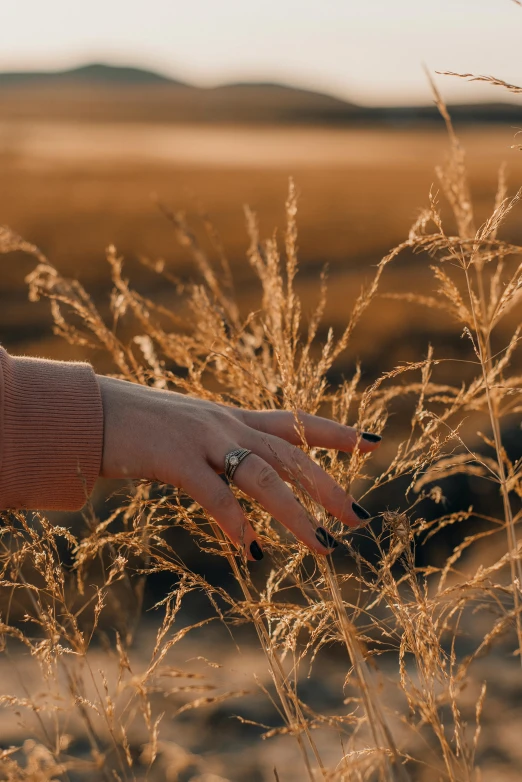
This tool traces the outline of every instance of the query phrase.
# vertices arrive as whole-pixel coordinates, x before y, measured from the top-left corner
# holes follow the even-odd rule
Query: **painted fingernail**
[[[320,526],[315,530],[316,537],[321,544],[326,548],[336,548],[339,544],[337,540],[331,535],[328,532],[324,527]]]
[[[264,555],[262,550],[258,543],[254,540],[250,545],[250,550],[251,554],[256,561],[259,561],[263,559]]]
[[[375,443],[379,442],[383,439],[380,435],[373,433],[367,432],[363,432],[361,436],[362,438],[371,443]]]
[[[352,506],[353,511],[359,519],[364,520],[371,518],[371,514],[359,504],[353,501]]]

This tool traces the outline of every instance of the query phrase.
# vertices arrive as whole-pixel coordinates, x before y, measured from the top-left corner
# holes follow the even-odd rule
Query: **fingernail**
[[[319,526],[315,531],[316,537],[321,544],[326,548],[336,548],[339,544],[337,540],[323,527]]]
[[[371,443],[375,443],[379,442],[383,439],[380,435],[368,432],[363,432],[361,436],[362,438]]]
[[[353,501],[352,506],[353,511],[359,519],[364,520],[371,518],[371,514],[359,504]]]
[[[264,555],[262,550],[258,543],[254,540],[250,545],[250,551],[253,557],[256,561],[259,561],[263,559]]]

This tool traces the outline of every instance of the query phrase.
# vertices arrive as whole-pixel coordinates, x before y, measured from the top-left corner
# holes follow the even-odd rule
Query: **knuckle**
[[[309,466],[310,460],[308,456],[299,447],[295,446],[290,446],[290,455],[293,461],[302,467]]]
[[[305,538],[308,537],[307,533],[311,531],[311,514],[306,507],[299,503],[299,506],[296,510],[296,519],[298,523],[301,530],[302,534]]]
[[[216,494],[215,499],[215,504],[216,510],[221,511],[230,511],[236,508],[236,500],[232,492],[224,486],[224,488]]]
[[[313,530],[313,526],[311,520],[311,516],[303,506],[295,513],[295,525],[294,532],[299,539],[307,546],[314,548],[317,542]]]
[[[237,417],[227,410],[217,407],[212,413],[212,422],[213,428],[219,427],[226,430],[234,429],[238,426],[239,422]]]
[[[334,484],[332,487],[331,494],[332,499],[337,503],[342,503],[347,501],[348,496],[344,489],[338,484]]]
[[[260,471],[258,477],[258,485],[262,488],[267,488],[274,487],[279,481],[279,477],[276,471],[269,465],[264,465]]]
[[[311,471],[313,467],[309,458],[301,449],[293,445],[288,452],[286,463],[286,471],[295,479],[308,483],[311,477],[312,473]]]
[[[351,507],[350,495],[338,485],[337,485],[332,488],[331,495],[332,510],[337,513],[339,517],[343,517],[350,513]]]

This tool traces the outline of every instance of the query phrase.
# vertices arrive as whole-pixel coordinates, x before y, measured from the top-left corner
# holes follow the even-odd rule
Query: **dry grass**
[[[245,315],[234,297],[232,276],[220,244],[210,235],[218,262],[212,263],[181,214],[164,211],[198,268],[199,282],[180,284],[163,262],[145,264],[171,288],[169,308],[138,294],[124,274],[122,260],[113,246],[106,253],[113,284],[109,318],[104,319],[81,284],[63,277],[41,252],[6,228],[0,235],[1,252],[24,251],[38,261],[28,280],[32,299],[49,298],[57,334],[80,348],[103,350],[112,360],[117,377],[257,409],[304,409],[385,434],[395,425],[395,436],[378,467],[368,457],[315,450],[312,455],[344,486],[382,513],[362,535],[349,535],[331,518],[321,520],[344,541],[350,560],[317,559],[282,531],[259,505],[237,493],[269,556],[268,570],[256,573],[228,546],[211,519],[187,497],[167,486],[130,485],[120,506],[103,520],[88,506],[82,535],[51,523],[42,515],[4,514],[1,538],[1,586],[6,598],[1,630],[6,656],[25,648],[42,670],[37,692],[0,696],[3,706],[20,719],[33,743],[4,750],[0,768],[4,779],[205,779],[204,758],[196,771],[186,771],[195,760],[179,752],[167,768],[161,766],[163,713],[184,692],[187,699],[169,714],[181,727],[186,713],[237,698],[234,708],[240,715],[243,691],[208,692],[208,684],[170,662],[185,638],[216,618],[232,633],[243,626],[255,629],[271,681],[257,681],[279,716],[277,726],[261,726],[268,741],[296,742],[301,763],[297,776],[287,777],[275,766],[272,779],[479,781],[481,720],[488,703],[487,681],[472,693],[473,724],[463,717],[472,671],[480,657],[521,653],[519,508],[522,495],[521,462],[512,460],[502,439],[520,418],[520,379],[515,370],[520,338],[518,328],[499,346],[495,336],[522,298],[522,248],[499,237],[503,221],[518,206],[519,194],[508,198],[502,171],[494,211],[482,225],[476,225],[463,152],[441,99],[437,98],[449,131],[450,157],[408,237],[382,259],[360,292],[342,330],[317,343],[326,303],[326,278],[322,278],[318,305],[306,323],[295,284],[298,267],[295,187],[290,183],[283,251],[274,237],[262,240],[254,213],[247,211],[250,265],[261,285],[262,299]],[[359,370],[333,386],[328,380],[366,313],[379,314],[379,285],[403,253],[415,253],[430,266],[438,294],[416,289],[393,294],[456,322],[469,349],[461,362],[448,362],[427,345],[425,356],[387,371],[363,388]],[[156,605],[160,619],[148,660],[136,671],[131,661],[134,620],[139,613],[146,575],[164,573],[173,585]],[[303,674],[319,665],[329,647],[345,651],[344,682],[334,709],[317,710],[302,694]],[[218,583],[186,563],[168,535],[173,526],[193,535],[204,556],[226,562],[235,579]],[[446,481],[462,474],[494,486],[492,509],[484,510],[478,493],[473,507],[447,513],[444,500]],[[93,651],[107,612],[116,606],[118,633],[104,637],[112,658],[113,675],[93,667]],[[418,564],[416,548],[433,546],[459,524],[468,531],[442,563]],[[178,621],[192,593],[205,595],[214,614],[198,621]],[[448,230],[438,202],[446,198],[456,230]],[[70,738],[83,734],[89,747],[80,758]],[[310,512],[321,513],[300,485],[294,488]],[[11,615],[16,596],[25,606],[21,622]],[[147,736],[137,753],[135,735],[138,723]],[[388,503],[395,484],[400,487],[400,505]],[[64,548],[71,563],[67,576],[61,564]],[[231,766],[226,775],[241,780]]]

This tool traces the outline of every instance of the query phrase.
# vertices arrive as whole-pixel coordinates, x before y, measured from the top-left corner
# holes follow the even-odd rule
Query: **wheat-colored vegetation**
[[[476,224],[463,152],[441,98],[436,97],[449,133],[450,155],[407,237],[373,267],[373,278],[361,289],[342,329],[318,339],[327,304],[327,277],[321,276],[316,310],[306,319],[297,291],[297,196],[290,182],[284,238],[261,238],[255,214],[246,212],[250,243],[247,257],[261,287],[261,300],[245,314],[235,298],[233,278],[222,246],[208,224],[216,261],[210,260],[182,215],[161,207],[198,267],[199,281],[182,284],[162,261],[142,261],[171,290],[169,307],[146,298],[132,287],[117,249],[110,247],[106,256],[112,281],[109,316],[103,317],[80,282],[64,278],[40,250],[6,228],[0,235],[1,252],[22,251],[38,261],[28,279],[31,298],[50,301],[56,333],[73,345],[106,353],[117,377],[256,409],[302,409],[385,434],[379,459],[314,450],[313,457],[378,515],[364,531],[352,535],[331,518],[321,520],[344,542],[345,553],[319,560],[281,530],[261,507],[247,497],[238,495],[268,554],[262,568],[248,567],[202,510],[173,488],[142,483],[120,486],[103,519],[89,502],[81,531],[62,527],[42,514],[4,513],[1,528],[2,651],[15,675],[26,655],[32,662],[31,673],[0,695],[1,707],[20,724],[21,745],[2,748],[0,774],[5,780],[282,780],[408,780],[466,782],[482,779],[481,729],[492,703],[486,673],[501,668],[511,677],[507,689],[520,677],[522,573],[517,527],[521,519],[522,463],[508,436],[520,423],[519,328],[506,337],[502,325],[520,306],[522,294],[522,247],[501,238],[502,223],[519,205],[520,194],[508,195],[502,169],[494,208],[486,222]],[[405,289],[388,294],[408,307],[411,302],[458,324],[464,346],[459,359],[446,359],[427,344],[423,355],[388,370],[364,386],[359,368],[337,381],[336,368],[366,314],[379,318],[381,283],[403,253],[414,253],[431,271],[438,291]],[[232,738],[241,746],[243,732],[254,731],[260,749],[254,761],[225,749],[217,766],[208,747],[211,733],[228,735],[223,722],[208,726],[198,714],[217,713],[228,704],[240,722]],[[159,578],[164,591],[148,621],[155,639],[148,649],[137,631],[146,579]],[[455,510],[447,506],[445,494],[466,485],[476,488],[470,502]],[[192,721],[208,742],[196,752],[180,748]],[[201,551],[198,567],[179,545],[187,532]],[[265,662],[241,654],[243,644],[251,650],[254,632]],[[220,660],[215,625],[233,640]],[[323,513],[297,484],[295,490],[313,514]],[[452,210],[449,223],[441,216],[444,199]],[[244,667],[229,688],[230,670]]]

